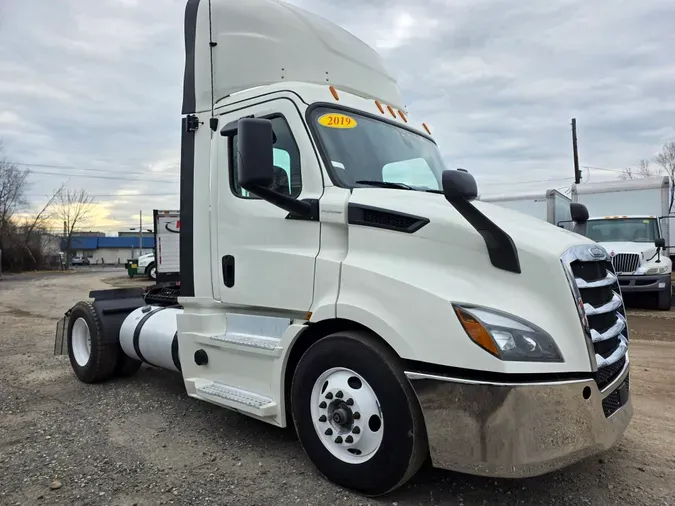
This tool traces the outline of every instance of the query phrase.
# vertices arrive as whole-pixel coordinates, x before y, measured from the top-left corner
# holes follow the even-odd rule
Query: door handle
[[[235,280],[235,258],[231,255],[226,255],[222,257],[222,265],[223,279],[225,286],[229,288],[234,286]]]

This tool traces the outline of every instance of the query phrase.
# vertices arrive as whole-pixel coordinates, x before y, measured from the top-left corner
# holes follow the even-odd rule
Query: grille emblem
[[[605,254],[604,250],[596,246],[589,248],[589,251],[592,257],[597,258],[602,258]]]

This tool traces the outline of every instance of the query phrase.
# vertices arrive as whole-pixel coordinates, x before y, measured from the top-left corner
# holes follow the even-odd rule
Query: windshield
[[[586,233],[587,237],[597,242],[646,242],[653,243],[659,236],[657,220],[652,218],[648,219],[636,218],[625,218],[623,219],[590,220],[587,222]]]
[[[423,136],[393,124],[351,112],[325,107],[319,107],[313,111],[310,120],[331,163],[333,175],[342,186],[349,187],[374,185],[378,183],[398,183],[402,185],[424,190],[441,190],[441,176],[444,166],[438,148],[434,142]]]

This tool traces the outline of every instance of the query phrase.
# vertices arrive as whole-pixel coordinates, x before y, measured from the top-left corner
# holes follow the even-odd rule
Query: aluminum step
[[[215,382],[202,380],[197,380],[195,383],[195,390],[197,395],[213,402],[219,404],[246,412],[261,417],[266,417],[275,416],[278,411],[278,406],[271,398],[264,396],[236,387]]]
[[[211,336],[210,340],[225,346],[231,345],[240,348],[249,348],[251,352],[262,351],[270,352],[278,357],[282,349],[280,345],[280,339],[233,332],[226,332],[228,333]]]

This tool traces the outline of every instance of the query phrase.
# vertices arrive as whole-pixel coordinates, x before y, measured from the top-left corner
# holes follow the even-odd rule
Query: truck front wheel
[[[155,281],[157,278],[157,273],[156,264],[152,263],[147,267],[146,271],[147,275],[150,280]]]
[[[314,343],[300,359],[294,375],[291,397],[292,413],[299,439],[306,453],[321,473],[332,482],[370,496],[381,495],[401,486],[417,472],[428,456],[428,446],[423,416],[413,389],[405,375],[399,358],[388,348],[366,333],[349,331],[330,335]]]

